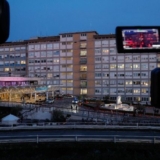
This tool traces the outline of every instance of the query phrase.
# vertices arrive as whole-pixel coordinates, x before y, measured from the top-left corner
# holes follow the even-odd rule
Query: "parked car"
[[[77,97],[74,97],[74,99],[72,101],[73,104],[78,104],[79,100],[78,101]]]
[[[45,101],[47,102],[45,103],[54,103],[54,99],[49,99]]]

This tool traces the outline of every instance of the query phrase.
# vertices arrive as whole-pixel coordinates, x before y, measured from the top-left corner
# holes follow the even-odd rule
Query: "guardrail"
[[[160,136],[126,136],[114,135],[116,136],[110,135],[35,135],[31,135],[27,136],[0,136],[0,143],[26,143],[30,142],[34,143],[49,142],[105,142],[122,143],[151,143],[156,144],[160,143]]]
[[[89,122],[76,122],[78,123],[72,122],[67,123],[59,122],[48,122],[46,123],[24,123],[8,125],[4,125],[0,124],[0,131],[15,130],[32,130],[49,129],[93,129],[91,130],[102,129],[119,130],[155,130],[160,131],[160,124],[156,123],[152,124],[138,123],[130,124],[132,123],[126,123],[112,124],[108,124],[104,122],[97,122],[93,123]]]

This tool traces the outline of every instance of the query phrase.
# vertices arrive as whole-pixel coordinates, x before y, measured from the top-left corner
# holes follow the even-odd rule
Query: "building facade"
[[[84,95],[102,97],[110,95],[111,99],[115,99],[119,95],[130,101],[137,101],[150,102],[150,74],[153,69],[160,66],[160,57],[158,53],[141,53],[121,54],[117,53],[116,46],[115,35],[100,35],[95,31],[91,31],[89,32],[62,33],[58,36],[44,37],[39,37],[21,42],[11,42],[0,45],[0,76],[16,76],[37,77],[41,78],[41,84],[61,85],[61,92],[65,94]]]

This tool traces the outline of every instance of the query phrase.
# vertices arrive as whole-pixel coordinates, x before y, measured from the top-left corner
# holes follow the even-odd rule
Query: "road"
[[[116,135],[123,136],[160,136],[160,133],[155,131],[117,131],[101,130],[70,130],[63,129],[59,130],[50,130],[28,131],[10,131],[0,132],[0,137],[3,136],[23,136],[38,135],[44,136],[47,135],[57,135],[62,136],[73,135],[90,136],[94,136],[99,135],[103,136],[105,135],[118,136]]]

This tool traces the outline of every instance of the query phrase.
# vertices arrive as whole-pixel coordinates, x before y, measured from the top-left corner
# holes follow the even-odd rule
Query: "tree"
[[[52,113],[52,121],[57,122],[65,122],[66,121],[66,117],[64,115],[62,111],[58,110],[54,110]]]
[[[12,107],[10,111],[10,113],[16,116],[20,117],[21,115],[22,107],[18,106],[16,107]]]

